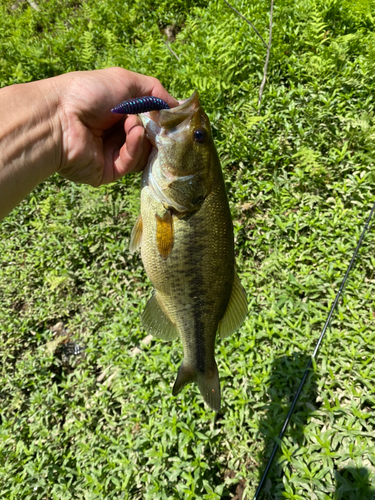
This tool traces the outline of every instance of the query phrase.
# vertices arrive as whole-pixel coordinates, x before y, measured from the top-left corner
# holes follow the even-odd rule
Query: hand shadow
[[[354,467],[347,467],[334,472],[337,484],[336,490],[334,496],[334,500],[375,500],[375,494],[374,479],[371,485],[370,471],[363,467],[358,468]]]
[[[268,394],[269,400],[263,407],[264,415],[259,428],[259,436],[264,442],[264,450],[257,458],[259,465],[259,482],[263,474],[290,407],[311,357],[296,352],[291,356],[285,355],[275,359],[272,364]],[[307,423],[309,416],[315,409],[315,403],[317,395],[316,376],[312,368],[308,376],[286,433],[299,448],[304,444],[304,428]],[[285,490],[280,479],[282,475],[282,468],[275,463],[280,452],[279,450],[262,491],[258,498],[262,500],[283,498],[282,494]]]

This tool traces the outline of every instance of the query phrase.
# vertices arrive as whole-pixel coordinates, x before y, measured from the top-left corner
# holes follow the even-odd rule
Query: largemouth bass
[[[172,391],[175,396],[187,383],[196,382],[205,401],[214,411],[219,411],[221,402],[219,377],[214,355],[216,335],[225,338],[241,326],[247,313],[246,295],[235,270],[233,231],[231,217],[219,160],[213,141],[208,117],[200,105],[196,91],[189,99],[172,109],[151,112],[146,115],[140,115],[153,148],[142,177],[141,204],[141,213],[132,231],[130,251],[134,253],[140,246],[142,259],[146,272],[155,287],[155,291],[142,316],[142,323],[149,334],[169,341],[180,336],[185,354]]]

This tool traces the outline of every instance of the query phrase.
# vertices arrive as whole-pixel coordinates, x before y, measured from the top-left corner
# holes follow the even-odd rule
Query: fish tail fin
[[[180,392],[185,385],[192,382],[196,382],[203,398],[210,408],[219,413],[221,403],[220,384],[217,366],[215,360],[213,366],[208,370],[203,373],[187,365],[183,362],[179,369],[172,393],[175,397]]]
[[[203,398],[210,408],[217,412],[219,412],[221,404],[220,381],[217,366],[215,360],[213,367],[203,373],[198,372],[197,377],[197,381],[198,387],[201,393]]]
[[[172,392],[173,396],[175,396],[189,383],[196,381],[196,371],[185,363],[183,362],[180,367],[173,387]]]

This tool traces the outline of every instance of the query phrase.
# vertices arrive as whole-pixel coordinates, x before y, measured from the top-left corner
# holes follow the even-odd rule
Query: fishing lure
[[[121,114],[137,114],[144,113],[149,111],[165,109],[169,109],[168,104],[163,100],[157,97],[151,96],[144,96],[146,97],[136,98],[124,101],[113,108],[110,112]]]

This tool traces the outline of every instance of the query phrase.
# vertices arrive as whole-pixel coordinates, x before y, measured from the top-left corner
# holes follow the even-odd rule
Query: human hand
[[[164,100],[172,107],[178,105],[178,101],[171,97],[157,79],[139,74],[120,68],[110,68],[102,70],[68,73],[45,81],[48,88],[58,96],[58,114],[61,131],[61,160],[57,172],[72,181],[97,186],[115,181],[127,173],[141,170],[146,163],[151,147],[139,118],[135,115],[123,116],[109,112],[113,107],[122,101],[132,98],[148,95],[157,96]]]

